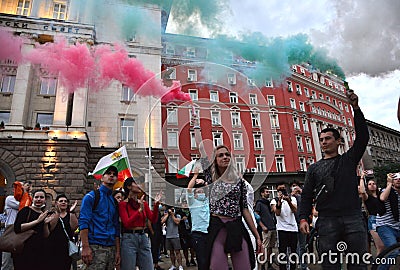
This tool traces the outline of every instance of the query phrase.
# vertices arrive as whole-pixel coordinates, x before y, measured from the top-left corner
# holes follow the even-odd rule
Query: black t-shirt
[[[381,201],[376,197],[369,195],[366,201],[364,202],[370,216],[371,215],[383,215],[385,212],[385,206],[383,202]]]

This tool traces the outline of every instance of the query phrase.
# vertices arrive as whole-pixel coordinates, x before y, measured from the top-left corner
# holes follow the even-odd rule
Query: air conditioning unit
[[[255,168],[251,168],[250,171],[254,173],[255,172],[258,170]]]
[[[193,78],[192,77],[188,77],[187,80],[189,82],[193,81]]]

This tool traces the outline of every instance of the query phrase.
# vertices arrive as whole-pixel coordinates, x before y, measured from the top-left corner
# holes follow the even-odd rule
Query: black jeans
[[[281,254],[285,254],[291,256],[288,254],[296,253],[297,249],[297,245],[298,239],[297,237],[298,233],[296,230],[295,232],[289,231],[284,231],[278,230],[279,252]],[[280,270],[285,270],[287,269],[287,265],[285,264],[280,263],[279,266]],[[296,265],[297,264],[293,263],[289,265],[291,270],[295,270],[296,269]],[[290,248],[290,253],[288,253],[288,248]],[[285,258],[287,260],[289,259],[286,255]]]
[[[207,239],[207,233],[197,232],[199,231],[193,231],[192,234],[193,247],[196,253],[196,257],[199,270],[206,270],[208,269],[207,262],[206,257],[207,259],[207,247],[206,243]]]
[[[335,269],[341,270],[341,257],[342,259],[342,263],[347,265],[347,269],[351,270],[358,269],[367,269],[367,265],[364,263],[363,256],[368,252],[367,245],[367,233],[365,223],[361,212],[360,214],[350,216],[328,217],[319,217],[316,224],[316,228],[318,232],[318,248],[319,258],[322,262],[323,269]],[[343,251],[346,255],[339,255]]]

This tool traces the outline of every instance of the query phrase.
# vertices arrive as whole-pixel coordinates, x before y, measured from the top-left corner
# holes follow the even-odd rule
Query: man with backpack
[[[79,220],[79,224],[82,243],[82,261],[88,266],[87,269],[97,269],[112,270],[120,264],[120,228],[118,214],[118,210],[114,199],[112,195],[113,188],[117,180],[118,170],[115,166],[110,166],[104,172],[102,178],[102,183],[97,191],[94,190],[86,194],[83,198],[81,208]]]
[[[268,265],[268,269],[273,269],[271,261],[269,259],[270,254],[272,253],[272,249],[275,245],[277,239],[276,224],[276,220],[271,208],[269,199],[270,195],[270,191],[265,187],[261,187],[259,192],[261,197],[256,203],[255,212],[259,215],[261,219],[258,224],[262,230],[262,239],[263,248],[266,253],[264,256],[267,256],[266,259]],[[264,269],[264,266],[261,267]]]

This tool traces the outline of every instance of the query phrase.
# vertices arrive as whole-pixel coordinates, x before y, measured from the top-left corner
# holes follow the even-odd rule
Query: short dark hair
[[[276,187],[281,186],[279,185],[284,185],[286,189],[287,185],[285,182],[281,181],[281,182],[276,183]]]
[[[112,193],[113,198],[115,195],[120,193],[122,196],[123,197],[125,197],[125,192],[124,191],[120,189],[116,189],[116,191],[115,189]]]
[[[57,201],[61,198],[66,198],[67,202],[69,202],[69,200],[65,194],[58,194],[56,197],[55,201]]]
[[[103,174],[103,175],[108,174],[111,172],[114,172],[116,176],[117,174],[118,176],[118,170],[114,165],[113,167],[112,165],[108,167]]]
[[[268,190],[268,188],[264,186],[260,188],[259,193],[260,195],[266,191],[264,190]]]
[[[326,128],[322,130],[321,129],[320,136],[323,133],[332,132],[333,135],[335,139],[336,140],[340,138],[340,134],[338,130],[334,128]]]

